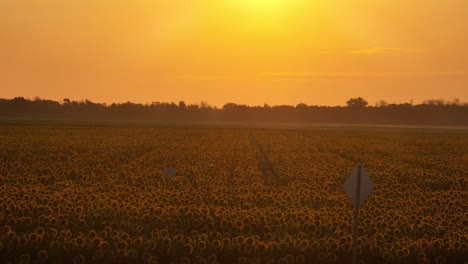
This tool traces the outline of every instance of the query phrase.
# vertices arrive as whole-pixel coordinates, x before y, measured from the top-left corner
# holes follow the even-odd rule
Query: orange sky
[[[390,1],[368,0],[176,0],[1,0],[0,5],[0,98],[11,98],[17,96],[45,98],[59,100],[67,97],[73,100],[89,99],[96,102],[121,102],[184,101],[195,104],[203,100],[218,106],[231,102],[255,105],[295,104],[342,105],[351,97],[362,96],[372,104],[381,99],[391,102],[405,102],[436,98],[468,100],[468,0],[396,0]]]

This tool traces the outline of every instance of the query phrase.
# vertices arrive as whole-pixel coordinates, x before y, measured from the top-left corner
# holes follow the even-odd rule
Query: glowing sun
[[[268,10],[281,8],[283,6],[287,3],[288,3],[288,0],[244,0],[244,1],[250,8],[260,10]]]
[[[290,11],[288,10],[291,5],[292,0],[243,0],[238,2],[241,3],[245,13],[251,22],[251,26],[260,25],[270,24],[279,21]]]

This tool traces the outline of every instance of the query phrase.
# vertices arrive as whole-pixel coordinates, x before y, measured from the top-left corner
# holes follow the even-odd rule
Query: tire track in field
[[[337,143],[335,138],[334,140],[327,142],[325,142],[317,136],[311,135],[307,133],[302,133],[302,136],[310,140],[314,143],[316,142],[317,146],[317,150],[320,152],[326,153],[330,153],[336,155],[342,159],[347,160],[353,163],[357,163],[356,157],[347,153],[341,149],[336,147],[332,147],[338,145],[338,141]]]
[[[227,187],[231,190],[234,185],[233,183],[234,175],[235,177],[234,173],[237,161],[237,158],[240,152],[239,147],[240,140],[238,139],[234,145],[232,154],[233,152],[232,158],[230,164],[227,182]]]
[[[254,134],[249,132],[249,142],[256,147],[257,165],[263,176],[264,184],[277,187],[287,185],[288,181],[285,177],[281,177],[278,173],[274,165],[269,157],[267,152],[265,150],[264,146],[260,143],[258,141]]]

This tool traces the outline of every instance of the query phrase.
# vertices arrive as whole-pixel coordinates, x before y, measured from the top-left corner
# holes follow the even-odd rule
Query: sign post
[[[173,178],[176,176],[176,169],[173,167],[165,167],[164,170],[164,176],[165,176],[172,179]]]
[[[354,168],[350,175],[347,179],[344,185],[344,189],[350,198],[354,206],[354,214],[353,237],[353,264],[357,264],[358,252],[358,236],[359,214],[359,210],[365,200],[371,192],[373,188],[373,183],[369,177],[365,169],[360,162],[354,167]]]

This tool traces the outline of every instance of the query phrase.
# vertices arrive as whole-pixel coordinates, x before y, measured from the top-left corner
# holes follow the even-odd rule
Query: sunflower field
[[[360,211],[359,240],[359,263],[466,263],[468,259],[468,131],[461,130],[317,128],[308,130],[208,128],[179,128],[124,126],[24,126],[2,125],[0,132],[0,263],[183,263],[351,263],[353,243],[353,206],[342,187],[357,161],[362,161],[375,187]],[[175,176],[169,177],[164,173],[167,167],[174,168]]]

